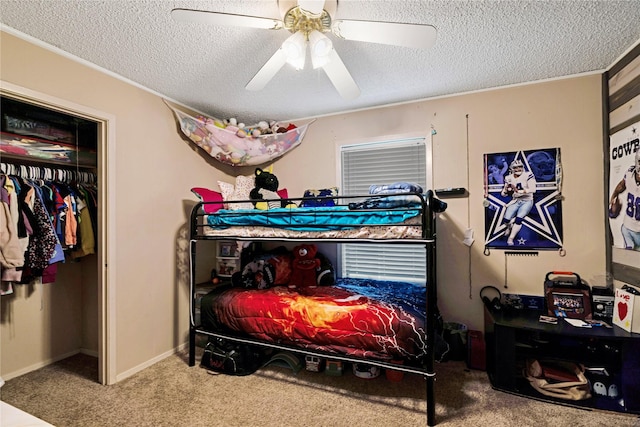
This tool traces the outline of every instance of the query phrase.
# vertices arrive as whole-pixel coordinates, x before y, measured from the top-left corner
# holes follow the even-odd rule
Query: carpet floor
[[[270,365],[249,376],[212,375],[200,367],[188,367],[186,353],[177,353],[112,386],[104,386],[97,383],[97,359],[79,354],[41,369],[10,380],[0,389],[2,400],[58,427],[167,426],[281,427],[316,426],[380,427],[397,426],[426,426],[426,381],[421,375],[405,374],[401,382],[391,382],[383,376],[369,380],[358,378],[346,369],[342,376],[334,376],[302,370],[296,374],[291,369]],[[587,410],[535,400],[493,390],[484,371],[468,370],[463,362],[436,363],[436,421],[439,426],[574,427],[607,426],[640,427],[640,418],[636,416],[596,410]]]

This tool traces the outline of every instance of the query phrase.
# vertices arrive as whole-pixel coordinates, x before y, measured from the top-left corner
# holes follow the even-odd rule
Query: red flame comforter
[[[424,288],[405,283],[399,285],[392,282],[372,281],[359,281],[352,279],[344,279],[337,286],[308,288],[293,290],[281,286],[262,290],[238,288],[230,288],[214,291],[202,299],[202,319],[204,328],[215,330],[221,328],[267,341],[294,345],[300,347],[380,359],[418,359],[425,355],[426,347],[424,321],[425,301]]]

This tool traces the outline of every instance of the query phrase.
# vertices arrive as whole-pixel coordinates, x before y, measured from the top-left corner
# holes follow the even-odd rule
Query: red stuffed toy
[[[289,288],[304,287],[316,287],[316,271],[320,266],[320,260],[316,258],[317,248],[314,244],[303,244],[298,246],[294,247],[293,252],[292,272],[289,284]]]

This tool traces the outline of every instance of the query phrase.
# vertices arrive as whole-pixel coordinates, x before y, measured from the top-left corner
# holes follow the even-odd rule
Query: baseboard
[[[80,349],[57,356],[54,358],[47,359],[13,372],[5,373],[2,376],[2,380],[7,381],[28,373],[42,368],[59,361],[80,353],[95,357],[99,357],[98,352],[88,349]],[[187,348],[188,343],[184,343],[176,347],[149,360],[116,376],[116,382],[123,380],[166,358]]]
[[[81,352],[81,350],[74,350],[74,351],[56,356],[57,357],[44,360],[32,365],[23,368],[16,371],[3,374],[3,379],[6,381],[20,376],[39,369],[77,354]]]
[[[128,370],[117,375],[116,376],[116,383],[121,381],[149,367],[158,362],[183,350],[187,347],[187,342],[180,345],[147,361]]]
[[[79,353],[87,355],[93,357],[98,358],[99,356],[99,352],[94,350],[81,348],[79,351]]]

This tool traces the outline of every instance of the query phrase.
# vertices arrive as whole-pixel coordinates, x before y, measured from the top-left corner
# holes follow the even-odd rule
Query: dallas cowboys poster
[[[640,251],[640,121],[621,130],[610,136],[610,143],[609,158],[610,168],[608,213],[613,247],[617,248]]]
[[[489,154],[484,154],[485,222],[485,247],[515,250],[550,250],[562,248],[562,203],[561,188],[562,178],[559,148],[551,148]]]

